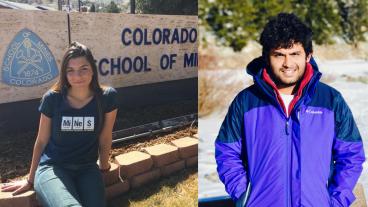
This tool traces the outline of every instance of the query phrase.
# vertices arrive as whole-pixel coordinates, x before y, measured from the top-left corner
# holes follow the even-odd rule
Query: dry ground
[[[198,206],[198,177],[197,168],[190,168],[179,172],[167,178],[162,179],[158,182],[156,182],[149,184],[144,187],[135,190],[111,200],[108,204],[108,207],[176,207],[193,207]]]

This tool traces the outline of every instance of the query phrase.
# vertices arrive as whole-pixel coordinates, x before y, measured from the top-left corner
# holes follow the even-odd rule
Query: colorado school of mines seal
[[[45,43],[34,33],[30,30],[25,28],[18,32],[9,45],[3,59],[3,63],[1,68],[2,72],[2,82],[9,85],[30,87],[43,84],[57,77],[59,72],[53,55]]]

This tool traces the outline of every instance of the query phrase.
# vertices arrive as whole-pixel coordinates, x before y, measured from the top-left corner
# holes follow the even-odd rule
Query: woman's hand
[[[19,180],[21,181],[16,181],[8,183],[5,183],[1,185],[1,191],[4,192],[10,192],[14,191],[12,194],[13,196],[21,194],[30,190],[33,188],[33,184],[30,181],[26,180]]]
[[[111,165],[110,163],[107,163],[107,165],[103,165],[108,167],[102,167],[102,164],[100,167],[100,171],[101,173],[105,173],[110,171]]]

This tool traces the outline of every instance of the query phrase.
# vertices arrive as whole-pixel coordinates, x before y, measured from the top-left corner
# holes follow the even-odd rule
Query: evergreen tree
[[[120,13],[120,11],[121,11],[119,7],[117,7],[116,3],[112,1],[110,3],[106,8],[106,12],[109,13]]]
[[[255,17],[254,21],[257,26],[257,31],[262,31],[267,22],[271,19],[269,18],[276,16],[278,13],[283,12],[292,12],[292,7],[291,0],[254,0],[253,2],[253,6],[255,9]]]
[[[221,44],[232,47],[236,51],[241,50],[247,43],[251,39],[255,39],[257,35],[257,26],[254,21],[256,17],[255,15],[255,9],[249,1],[237,1],[219,0],[214,3],[209,3],[208,13],[205,18],[205,20],[210,28],[214,31],[219,40]]]
[[[138,12],[138,13],[151,14],[156,14],[177,15],[197,15],[198,13],[198,0],[136,0],[136,8]]]
[[[96,12],[95,4],[92,4],[90,8],[90,12]]]
[[[364,40],[364,36],[368,29],[368,2],[365,0],[290,0],[283,1],[279,0],[246,0],[242,1],[230,0],[200,0],[199,14],[200,24],[210,31],[214,33],[220,44],[232,47],[235,51],[239,51],[246,45],[249,40],[258,40],[260,32],[262,32],[264,26],[272,16],[276,16],[279,12],[293,12],[309,26],[311,27],[314,35],[314,41],[318,44],[328,44],[333,42],[333,37],[342,37],[347,43],[354,44]]]
[[[259,0],[261,1],[253,0],[244,1],[222,0],[210,1],[202,0],[202,1],[208,8],[200,7],[200,18],[202,18],[202,22],[206,21],[206,26],[216,34],[221,44],[232,47],[236,51],[240,51],[246,45],[249,40],[258,40],[260,33],[265,25],[271,17],[276,15],[281,12],[287,12],[291,11],[291,4],[289,0],[284,1],[280,0]]]
[[[337,6],[335,1],[329,0],[298,0],[294,2],[295,8],[294,13],[298,16],[312,29],[313,33],[313,40],[318,44],[328,44],[333,43],[332,36],[341,34],[341,29],[339,23],[340,17],[336,8]]]
[[[365,34],[368,30],[368,4],[366,0],[357,0],[351,1],[341,0],[337,0],[338,7],[341,18],[340,24],[342,29],[342,36],[347,43],[352,44],[356,47],[359,41],[365,41]]]

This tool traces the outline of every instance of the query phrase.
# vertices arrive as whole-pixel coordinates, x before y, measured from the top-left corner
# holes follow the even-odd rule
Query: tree
[[[254,21],[256,17],[253,14],[255,11],[253,6],[247,1],[236,1],[232,2],[227,0],[219,0],[214,4],[209,5],[208,13],[205,19],[208,25],[215,33],[219,40],[221,44],[232,47],[236,51],[241,50],[247,43],[251,39],[255,39],[257,31],[257,26]]]
[[[136,8],[138,12],[138,13],[149,14],[156,14],[177,15],[197,15],[198,13],[198,0],[136,0]]]
[[[278,0],[244,1],[222,0],[210,1],[202,0],[208,8],[199,8],[200,13],[199,15],[202,20],[206,22],[206,27],[213,31],[221,44],[232,47],[235,51],[239,51],[244,47],[245,47],[249,40],[257,40],[261,31],[271,16],[274,16],[280,12],[291,11],[291,6],[288,0],[284,1]]]
[[[95,4],[92,4],[90,8],[90,12],[96,12]]]
[[[340,17],[341,15],[340,25],[342,29],[342,36],[347,43],[352,44],[357,47],[359,41],[365,41],[365,34],[368,30],[368,16],[367,18],[368,10],[368,4],[366,0],[358,0],[350,1],[338,0],[337,3],[339,11]]]
[[[279,12],[293,12],[307,24],[312,29],[315,43],[320,44],[328,44],[333,43],[333,37],[342,37],[347,43],[356,45],[360,41],[364,41],[368,28],[368,2],[365,0],[290,0],[283,1],[279,0],[246,0],[242,1],[228,0],[200,0],[199,14],[200,24],[208,30],[214,33],[220,44],[231,47],[236,51],[240,51],[251,40],[258,40],[260,32],[262,32],[264,26],[272,16],[276,16]]]
[[[266,24],[270,19],[270,18],[276,16],[278,13],[283,12],[290,12],[292,11],[292,7],[291,0],[256,0],[254,1],[253,2],[253,6],[255,10],[255,11],[254,15],[255,17],[254,21],[257,26],[257,30],[259,31],[263,30],[263,29]]]
[[[105,9],[107,13],[120,13],[121,10],[120,9],[116,4],[115,2],[111,1],[110,3]]]
[[[313,33],[313,40],[318,44],[328,44],[333,43],[332,37],[335,35],[341,35],[341,29],[339,23],[340,16],[339,16],[335,1],[329,0],[299,0],[294,2],[295,8],[294,12],[312,29]]]

